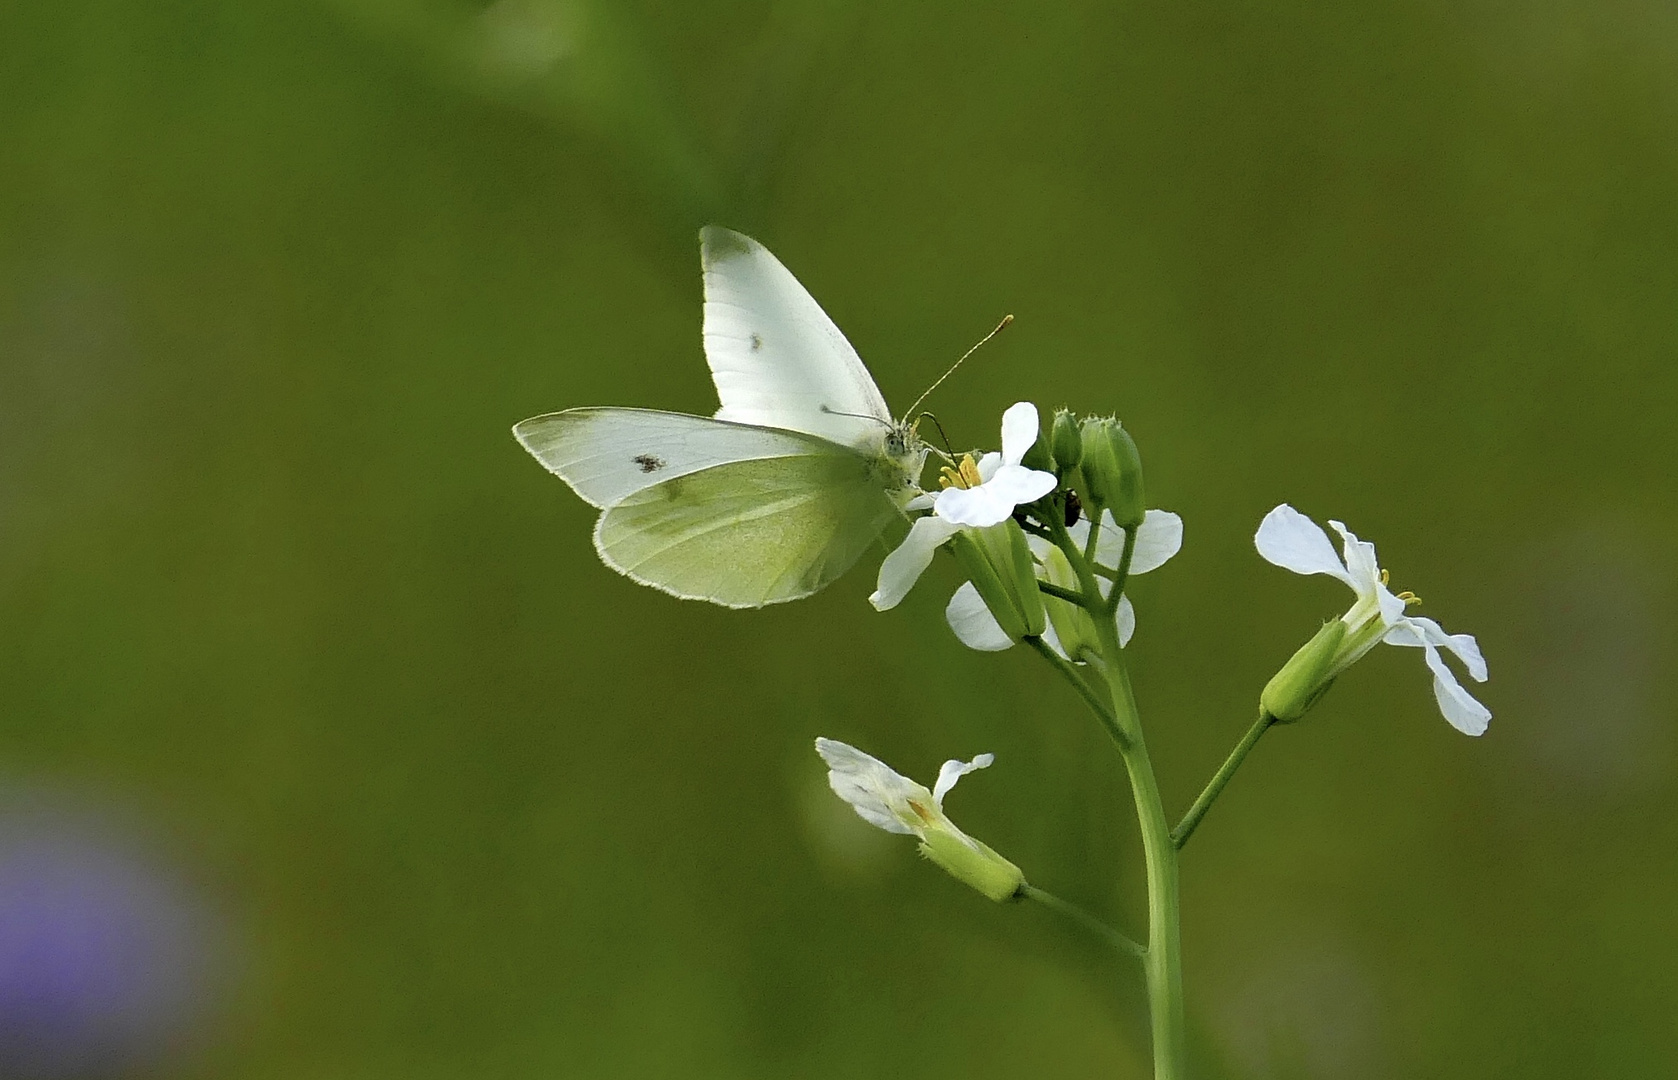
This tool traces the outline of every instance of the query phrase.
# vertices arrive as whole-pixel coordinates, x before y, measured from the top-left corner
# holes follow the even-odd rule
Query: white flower
[[[962,529],[990,527],[1008,520],[1017,506],[1036,501],[1055,489],[1056,479],[1052,473],[1026,468],[1019,463],[1038,438],[1039,422],[1036,407],[1027,401],[1012,405],[1002,416],[1002,453],[986,453],[976,465],[967,457],[958,469],[945,470],[950,485],[935,495],[922,495],[909,503],[908,509],[932,509],[932,514],[916,519],[904,541],[881,564],[876,590],[869,598],[875,609],[884,611],[897,606],[931,562],[936,549]]]
[[[1327,535],[1312,520],[1284,503],[1266,515],[1255,535],[1255,547],[1267,561],[1300,574],[1326,574],[1342,581],[1356,593],[1357,599],[1341,620],[1347,625],[1346,636],[1329,677],[1337,675],[1380,642],[1421,648],[1433,677],[1434,693],[1442,714],[1456,729],[1474,737],[1485,733],[1492,713],[1463,688],[1439,654],[1441,647],[1453,653],[1477,682],[1487,681],[1487,667],[1473,635],[1449,635],[1432,619],[1404,615],[1408,602],[1419,602],[1409,593],[1394,594],[1387,588],[1387,575],[1379,568],[1374,545],[1360,540],[1339,521],[1329,521],[1342,538],[1343,557],[1336,554]]]
[[[1003,631],[970,581],[958,589],[945,609],[946,620],[962,643],[979,651],[1000,651],[1011,647],[1015,641]],[[1137,529],[1129,574],[1133,576],[1155,570],[1177,554],[1182,545],[1183,525],[1180,515],[1162,510],[1148,510],[1143,524]],[[1049,542],[1036,536],[1028,539],[1038,562],[1038,577],[1066,587],[1077,588],[1070,566],[1064,564],[1064,555]],[[1108,512],[1104,511],[1095,554],[1096,563],[1114,569],[1122,557],[1125,535]],[[1121,645],[1127,645],[1135,630],[1135,612],[1128,596],[1121,596],[1115,616]],[[1090,528],[1089,520],[1082,518],[1067,531],[1080,549],[1087,545]],[[1064,656],[1068,653],[1051,623],[1042,638]],[[1104,592],[1110,589],[1111,581],[1100,578]],[[1045,597],[1046,604],[1067,602]]]
[[[816,750],[829,767],[829,783],[835,794],[851,805],[864,820],[886,831],[906,835],[923,836],[928,828],[938,827],[958,831],[943,813],[942,800],[964,774],[991,766],[995,756],[988,753],[979,755],[969,762],[955,760],[945,761],[932,791],[898,773],[879,760],[845,743],[825,738],[817,738]]]
[[[1004,412],[1001,425],[1001,452],[984,454],[976,466],[981,483],[973,486],[952,485],[938,493],[934,501],[934,514],[957,525],[983,527],[998,524],[1010,517],[1018,505],[1033,502],[1054,490],[1056,479],[1052,473],[1029,469],[1020,464],[1024,456],[1036,442],[1039,434],[1039,418],[1035,405],[1020,401]]]
[[[829,787],[867,822],[886,831],[920,838],[922,853],[954,876],[998,902],[1014,898],[1025,879],[1016,866],[956,827],[943,812],[943,799],[964,774],[991,766],[995,756],[986,752],[968,762],[946,760],[931,791],[896,772],[883,762],[843,742],[818,737],[815,748],[829,767]]]

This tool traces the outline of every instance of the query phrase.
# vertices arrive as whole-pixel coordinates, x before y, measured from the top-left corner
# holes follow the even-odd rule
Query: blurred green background
[[[1144,1076],[1139,976],[1036,908],[992,906],[858,821],[826,791],[813,737],[847,739],[925,780],[946,756],[998,755],[950,801],[954,817],[1052,889],[1136,927],[1143,898],[1128,792],[1097,727],[1033,656],[966,652],[941,622],[954,571],[942,565],[891,615],[869,609],[870,565],[810,601],[750,614],[676,602],[603,569],[588,544],[593,513],[516,446],[511,422],[573,404],[715,408],[700,349],[697,226],[715,220],[763,239],[834,315],[899,408],[1006,311],[1018,321],[931,402],[958,445],[989,444],[1009,402],[1120,414],[1143,446],[1151,501],[1187,519],[1183,555],[1137,584],[1133,671],[1168,805],[1184,809],[1249,720],[1259,686],[1345,595],[1261,563],[1251,531],[1277,501],[1350,523],[1450,630],[1477,634],[1491,666],[1491,733],[1471,741],[1438,717],[1419,655],[1378,649],[1301,725],[1269,735],[1186,851],[1186,987],[1207,1077],[1669,1077],[1678,1050],[1678,848],[1673,611],[1678,302],[1678,8],[1648,1],[1031,4],[346,0],[304,4],[173,2],[0,5],[0,784],[150,868],[204,929],[192,991],[146,1044],[58,1074],[242,1078]]]

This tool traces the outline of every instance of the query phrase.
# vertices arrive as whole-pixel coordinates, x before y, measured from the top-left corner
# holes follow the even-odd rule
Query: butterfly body
[[[714,417],[632,408],[578,408],[531,418],[513,428],[519,442],[587,502],[603,510],[593,537],[602,561],[628,577],[685,599],[701,599],[731,607],[755,607],[809,596],[845,573],[916,493],[927,451],[910,426],[894,419],[856,352],[793,276],[761,244],[714,226],[701,232],[705,288],[704,347],[722,405]]]

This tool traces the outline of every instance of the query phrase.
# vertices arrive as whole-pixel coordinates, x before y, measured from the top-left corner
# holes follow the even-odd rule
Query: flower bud
[[[1325,624],[1316,635],[1296,652],[1267,684],[1261,694],[1261,708],[1278,722],[1287,723],[1300,719],[1332,685],[1334,662],[1348,630],[1343,620],[1336,619]]]
[[[1046,433],[1040,431],[1036,440],[1021,458],[1021,464],[1027,468],[1051,473],[1055,472],[1056,464]]]
[[[1052,422],[1050,440],[1054,459],[1060,469],[1064,471],[1076,468],[1082,460],[1082,445],[1077,418],[1069,410],[1061,409],[1056,412]]]
[[[1140,459],[1135,443],[1115,418],[1092,418],[1084,421],[1080,433],[1083,455],[1080,467],[1087,515],[1095,518],[1104,509],[1111,511],[1115,522],[1121,529],[1138,527],[1146,515]]]
[[[996,902],[1016,900],[1025,881],[1022,870],[981,842],[954,831],[932,828],[926,831],[919,846],[921,854],[959,880]]]
[[[1008,520],[994,526],[964,530],[952,537],[951,546],[968,577],[1003,631],[1016,641],[1023,637],[1041,635],[1046,624],[1042,595],[1038,587],[1032,555],[1024,533],[1016,522]]]

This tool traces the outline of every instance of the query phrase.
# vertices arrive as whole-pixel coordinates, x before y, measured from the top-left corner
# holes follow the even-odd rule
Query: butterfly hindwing
[[[603,512],[595,532],[595,544],[604,562],[635,580],[685,599],[703,599],[731,607],[756,607],[805,597],[823,588],[850,568],[897,512],[880,481],[877,463],[836,446],[831,452],[733,462],[667,480],[635,492]]]

